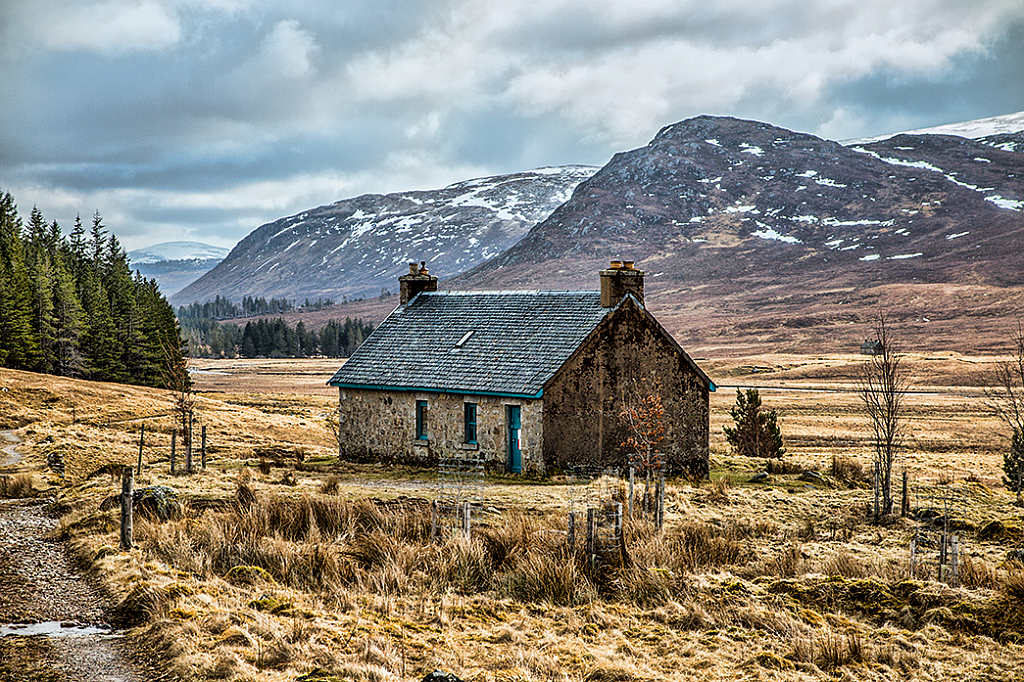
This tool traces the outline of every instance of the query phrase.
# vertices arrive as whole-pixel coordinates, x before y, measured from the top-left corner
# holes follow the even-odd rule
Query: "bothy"
[[[703,476],[708,468],[709,393],[715,385],[644,306],[644,274],[629,262],[614,261],[600,273],[600,291],[437,292],[437,277],[411,263],[409,274],[400,277],[401,303],[328,382],[339,389],[339,438],[343,456],[392,459],[426,463],[449,457],[483,457],[502,471],[517,472],[581,464],[619,467],[626,463],[628,433],[619,416],[626,401],[640,395],[656,395],[661,399],[665,437],[659,446],[671,471]]]

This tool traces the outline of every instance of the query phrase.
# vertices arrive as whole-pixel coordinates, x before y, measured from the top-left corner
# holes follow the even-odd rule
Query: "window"
[[[416,439],[425,441],[428,440],[427,425],[427,401],[423,400],[418,400],[416,403]]]
[[[477,444],[477,404],[473,403],[464,403],[464,443],[469,444]]]

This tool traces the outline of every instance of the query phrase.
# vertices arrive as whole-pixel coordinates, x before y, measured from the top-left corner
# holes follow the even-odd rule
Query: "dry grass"
[[[915,359],[919,374],[941,390],[914,396],[907,464],[914,480],[947,483],[964,498],[962,588],[909,578],[908,549],[913,523],[872,526],[866,513],[870,492],[857,485],[869,456],[854,395],[840,392],[762,391],[770,408],[785,403],[782,426],[789,454],[764,485],[746,483],[765,463],[726,455],[720,428],[734,397],[724,388],[712,397],[713,484],[669,481],[664,532],[641,523],[625,523],[626,552],[595,565],[565,545],[566,484],[494,480],[484,486],[486,513],[476,514],[471,540],[447,534],[431,542],[429,500],[437,493],[432,472],[341,463],[319,416],[330,409],[334,394],[287,393],[287,363],[276,365],[263,393],[224,392],[247,381],[246,375],[206,375],[223,383],[200,397],[210,433],[210,469],[190,477],[168,475],[169,424],[149,417],[141,485],[169,485],[183,493],[186,512],[171,521],[137,520],[136,550],[117,551],[116,518],[96,507],[118,488],[104,467],[135,461],[139,421],[119,421],[164,411],[170,400],[159,391],[5,373],[0,419],[26,441],[20,448],[39,488],[59,488],[66,511],[60,532],[103,580],[126,622],[137,623],[136,636],[179,679],[269,680],[411,680],[439,667],[475,681],[792,679],[931,680],[957,678],[968,665],[977,681],[1012,679],[1024,665],[1024,579],[1021,567],[1004,559],[1019,542],[1019,511],[997,481],[999,437],[979,411],[976,390],[943,380],[936,366],[978,368],[958,358]],[[855,359],[756,358],[758,382],[813,387]],[[803,469],[816,468],[838,484],[820,485],[798,479]],[[62,453],[68,472],[63,480],[44,464]],[[744,382],[739,364],[719,366]]]
[[[11,475],[0,475],[0,498],[25,498],[36,496],[35,483],[35,479],[31,472]]]

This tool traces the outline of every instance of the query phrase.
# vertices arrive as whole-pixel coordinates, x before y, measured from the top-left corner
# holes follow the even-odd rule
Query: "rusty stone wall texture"
[[[667,334],[649,314],[628,300],[602,322],[545,388],[544,433],[544,459],[547,464],[563,468],[573,464],[598,464],[604,466],[624,466],[629,450],[622,445],[630,435],[619,418],[625,396],[630,392],[660,395],[664,411],[665,437],[658,449],[665,454],[670,471],[705,477],[708,470],[709,444],[709,388],[676,347],[666,338]]]
[[[543,471],[543,406],[540,400],[404,391],[390,391],[344,388],[339,390],[341,452],[343,457],[364,461],[372,460],[432,464],[439,458],[454,457],[483,457],[498,470],[505,471],[508,457],[506,405],[519,405],[521,409],[521,446],[523,471]],[[466,402],[477,403],[477,445],[464,444],[464,406]],[[418,400],[427,400],[427,441],[416,440],[416,404]]]

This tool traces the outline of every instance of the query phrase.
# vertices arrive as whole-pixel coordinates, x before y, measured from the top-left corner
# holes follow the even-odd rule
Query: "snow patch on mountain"
[[[174,241],[161,243],[128,252],[128,257],[133,264],[150,264],[162,261],[189,260],[221,260],[229,253],[229,249],[198,242],[186,241]]]
[[[1024,111],[1005,115],[948,124],[890,134],[841,141],[844,146],[851,146],[865,144],[889,139],[901,134],[916,135],[930,134],[935,135],[953,135],[972,139],[976,139],[1001,134],[1010,134],[1024,131]]]

